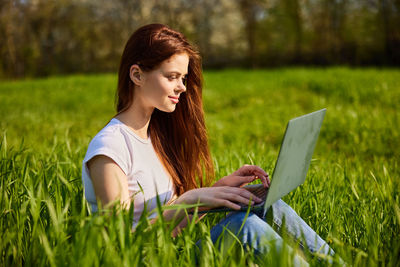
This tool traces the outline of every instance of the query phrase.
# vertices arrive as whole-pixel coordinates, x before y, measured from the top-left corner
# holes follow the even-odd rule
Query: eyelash
[[[178,79],[178,77],[174,75],[170,76],[167,78],[172,81],[172,80],[177,79]],[[187,85],[186,84],[187,80],[187,76],[183,76],[185,77],[182,77],[183,84]]]

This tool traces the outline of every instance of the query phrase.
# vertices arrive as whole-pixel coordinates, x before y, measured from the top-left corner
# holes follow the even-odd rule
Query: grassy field
[[[246,163],[257,164],[271,173],[287,121],[291,118],[326,107],[327,113],[305,184],[284,198],[314,230],[329,242],[336,251],[351,266],[400,266],[400,260],[400,149],[400,120],[398,108],[400,101],[400,70],[354,69],[343,68],[311,69],[288,69],[245,71],[239,70],[209,71],[205,73],[204,103],[212,153],[216,169],[216,177],[222,177]],[[267,255],[261,262],[250,252],[245,252],[237,247],[225,253],[212,246],[209,240],[209,228],[224,215],[210,216],[198,224],[192,224],[176,239],[170,238],[170,231],[162,220],[150,228],[143,219],[136,232],[130,233],[132,215],[129,211],[91,215],[84,199],[81,181],[81,163],[90,140],[108,121],[114,114],[114,93],[116,85],[116,75],[80,75],[33,80],[0,82],[0,115],[1,119],[0,166],[1,183],[0,206],[0,266],[36,265],[69,266],[114,265],[184,266],[195,264],[198,253],[194,242],[201,237],[205,240],[205,248],[201,253],[198,263],[203,266],[267,265],[272,266],[286,266],[291,259],[286,255]],[[327,263],[306,254],[311,265],[323,265]]]

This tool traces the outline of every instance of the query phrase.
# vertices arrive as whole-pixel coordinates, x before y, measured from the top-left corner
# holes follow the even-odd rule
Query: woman
[[[117,115],[92,139],[83,162],[82,176],[85,188],[85,195],[93,210],[97,211],[97,199],[104,205],[117,201],[128,208],[132,202],[134,206],[134,228],[145,206],[150,210],[155,209],[157,193],[163,204],[201,204],[204,209],[223,206],[239,210],[239,204],[257,203],[261,200],[241,186],[260,178],[265,188],[269,186],[268,174],[258,166],[245,165],[230,175],[222,178],[209,187],[210,183],[214,178],[213,166],[209,150],[202,106],[202,80],[201,59],[199,55],[182,34],[160,24],[151,24],[140,28],[130,37],[123,52],[119,72],[117,99]],[[260,252],[269,248],[259,242],[262,235],[274,240],[281,245],[281,237],[262,219],[255,214],[250,213],[244,224],[242,231],[238,232],[244,220],[245,214],[241,212],[233,212],[212,229],[211,236],[214,242],[226,226],[240,237],[242,241]],[[314,251],[319,251],[323,253],[333,253],[328,246],[290,207],[280,200],[273,205],[273,222],[280,228],[284,216],[287,230],[297,238],[304,234],[307,247]],[[163,214],[166,220],[184,218],[184,211],[166,210]],[[175,230],[177,231],[187,223],[186,217]]]

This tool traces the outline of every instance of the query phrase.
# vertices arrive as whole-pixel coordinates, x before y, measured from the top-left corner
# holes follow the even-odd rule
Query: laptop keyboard
[[[260,206],[264,204],[266,197],[268,193],[268,188],[264,188],[264,187],[261,183],[260,185],[256,185],[246,186],[244,188],[249,191],[255,195],[259,198],[263,200],[263,201],[252,206]],[[241,204],[242,203],[238,204],[243,207],[247,207],[249,205]]]

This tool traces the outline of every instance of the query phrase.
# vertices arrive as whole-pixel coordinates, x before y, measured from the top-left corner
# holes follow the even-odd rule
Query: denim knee
[[[211,239],[214,244],[218,242],[226,248],[231,246],[236,240],[240,241],[243,246],[248,246],[258,252],[264,252],[270,248],[264,244],[267,242],[281,243],[281,237],[273,230],[271,226],[262,219],[253,213],[246,214],[246,212],[233,212],[215,226],[211,231]]]
[[[246,214],[246,212],[232,212],[211,229],[210,235],[212,242],[224,250],[232,248],[233,244],[238,241],[246,248],[252,249],[256,255],[261,255],[269,252],[274,248],[279,253],[283,247],[283,241],[282,239],[265,220],[253,213]],[[294,263],[295,266],[308,265],[302,258],[295,254]],[[199,240],[196,244],[201,250],[201,244]],[[289,246],[289,251],[292,251]]]

